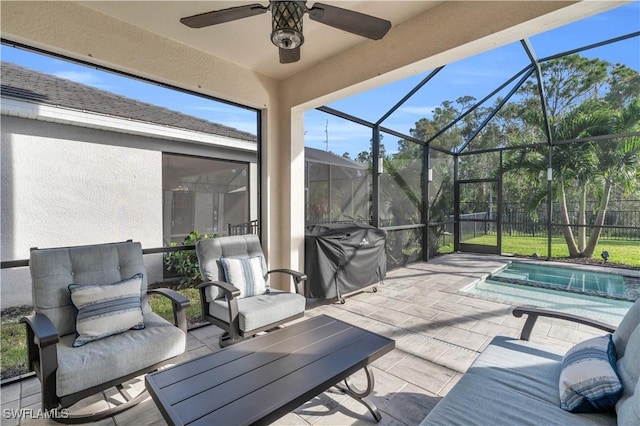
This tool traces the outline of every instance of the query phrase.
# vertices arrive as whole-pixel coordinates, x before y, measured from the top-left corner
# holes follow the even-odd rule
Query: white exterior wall
[[[143,247],[162,247],[162,153],[158,152],[92,143],[95,137],[109,139],[108,133],[30,120],[19,119],[3,116],[1,150],[1,255],[3,260],[28,259],[31,247],[53,247],[124,241],[128,239],[141,242]],[[14,270],[7,269],[1,270],[1,308],[31,303],[31,285],[27,267]],[[162,258],[157,256],[149,257],[148,272],[150,283],[162,278]]]
[[[2,260],[28,259],[31,247],[55,247],[124,241],[130,239],[141,242],[143,248],[163,247],[162,162],[162,150],[131,148],[129,144],[139,147],[157,142],[148,138],[2,115],[2,133],[0,155],[1,188],[0,195],[0,256]],[[28,268],[0,269],[1,308],[31,304],[31,282]],[[163,272],[162,254],[144,256],[150,284],[162,280]],[[254,179],[252,194],[256,192]]]

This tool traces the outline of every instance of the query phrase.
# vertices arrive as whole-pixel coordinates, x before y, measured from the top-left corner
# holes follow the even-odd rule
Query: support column
[[[266,118],[268,133],[267,139],[263,141],[262,149],[265,168],[262,172],[263,184],[263,219],[265,223],[263,231],[263,241],[266,241],[267,247],[263,247],[267,253],[269,269],[288,268],[304,272],[304,232],[305,226],[304,211],[304,115],[302,111],[281,106],[277,108],[272,108]],[[275,274],[269,278],[271,286],[277,289],[296,291],[289,277]]]

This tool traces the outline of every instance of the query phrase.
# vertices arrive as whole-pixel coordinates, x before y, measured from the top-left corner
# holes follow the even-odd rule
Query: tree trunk
[[[588,243],[582,254],[586,257],[592,257],[599,240],[604,222],[610,196],[611,188],[611,184],[607,179],[598,210],[598,212]]]
[[[579,207],[578,223],[579,227],[578,234],[578,249],[581,253],[585,250],[586,244],[586,232],[587,234],[586,225],[586,204],[587,190],[586,185],[581,189]]]
[[[563,226],[563,232],[567,245],[569,251],[570,257],[579,257],[581,254],[577,247],[572,231],[568,214],[564,184],[562,180],[560,180],[558,186],[559,184],[560,207],[561,219],[561,223],[568,226]]]

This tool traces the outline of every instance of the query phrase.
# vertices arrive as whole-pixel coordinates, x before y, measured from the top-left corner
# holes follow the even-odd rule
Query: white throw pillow
[[[238,258],[229,258],[221,257],[220,262],[224,270],[226,281],[236,287],[240,290],[240,294],[239,298],[257,296],[268,292],[268,287],[265,281],[262,270],[262,256]]]
[[[562,362],[562,368],[559,381],[559,389],[561,408],[570,412],[593,412],[604,411],[614,407],[622,392],[622,386],[616,371],[616,353],[611,335],[606,335],[589,339],[577,344],[566,353]]]
[[[144,329],[140,294],[143,275],[141,273],[119,282],[111,284],[72,284],[68,286],[71,294],[71,299],[77,310],[76,321],[76,338],[72,346],[78,347],[91,342],[132,329]]]

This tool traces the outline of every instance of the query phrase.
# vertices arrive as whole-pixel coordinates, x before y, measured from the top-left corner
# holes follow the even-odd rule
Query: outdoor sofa
[[[640,299],[630,309],[616,330],[601,323],[593,324],[602,330],[613,332],[611,341],[609,363],[613,365],[622,388],[616,397],[615,409],[594,413],[573,413],[561,408],[559,384],[561,372],[566,379],[568,366],[563,367],[563,354],[528,341],[533,325],[540,315],[566,319],[586,324],[591,321],[573,316],[529,307],[516,308],[513,313],[517,317],[528,315],[520,340],[501,336],[495,337],[459,381],[425,418],[420,425],[584,425],[640,425]],[[588,363],[581,361],[575,365],[580,375],[584,374],[588,381],[600,381],[599,375]],[[602,339],[609,340],[609,336],[604,333]]]

